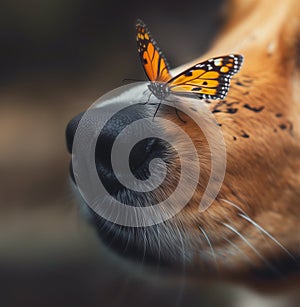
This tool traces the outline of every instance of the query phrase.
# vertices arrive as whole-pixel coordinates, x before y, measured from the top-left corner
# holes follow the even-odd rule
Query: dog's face
[[[259,94],[259,88],[267,84],[269,79],[259,80],[260,84],[247,75],[240,74],[232,83],[231,92],[225,100],[215,101],[201,101],[202,105],[213,113],[225,139],[227,153],[226,160],[226,173],[219,192],[206,210],[199,211],[199,205],[211,177],[212,169],[212,150],[207,135],[214,139],[214,129],[205,134],[195,122],[195,118],[205,122],[205,117],[199,109],[195,108],[195,103],[186,102],[185,108],[194,113],[193,118],[169,105],[162,105],[153,120],[158,104],[149,102],[130,105],[118,112],[105,123],[96,143],[94,161],[98,176],[108,193],[119,202],[130,206],[149,207],[161,202],[169,197],[176,189],[181,177],[182,154],[188,165],[188,171],[192,173],[199,163],[201,171],[193,193],[184,207],[170,218],[158,223],[143,227],[133,227],[120,225],[104,218],[95,211],[90,209],[91,219],[101,238],[109,247],[121,254],[143,262],[158,263],[175,268],[181,268],[183,264],[187,271],[200,276],[222,276],[226,278],[252,278],[263,280],[271,280],[280,278],[295,271],[299,264],[299,240],[295,232],[298,224],[297,206],[300,197],[298,177],[293,172],[294,163],[300,163],[296,157],[299,150],[293,136],[289,115],[283,112],[279,102],[284,98],[281,92],[273,88],[274,94],[278,102],[271,104]],[[156,158],[160,159],[166,167],[166,176],[160,186],[150,191],[143,193],[124,187],[118,178],[126,178],[130,175],[124,171],[116,175],[111,162],[111,152],[116,138],[127,126],[141,119],[148,119],[147,123],[152,122],[155,135],[161,134],[161,137],[149,137],[137,143],[131,150],[129,157],[129,171],[138,179],[142,181],[151,177],[150,164]],[[71,153],[75,135],[82,113],[69,122],[66,133],[69,152]],[[196,150],[192,156],[190,145],[172,128],[174,123],[191,138]],[[174,208],[185,196],[183,191],[173,199]],[[104,115],[110,105],[103,103],[96,109]],[[110,103],[121,103],[129,97],[125,95]],[[130,142],[131,135],[125,133],[123,141],[125,145]],[[100,196],[99,201],[109,208],[110,202]],[[184,181],[187,190],[193,179]],[[73,169],[71,164],[71,177],[76,184]],[[221,155],[216,142],[217,157]],[[150,129],[147,125],[139,129]],[[172,144],[164,140],[172,139]],[[162,122],[157,118],[168,119]]]

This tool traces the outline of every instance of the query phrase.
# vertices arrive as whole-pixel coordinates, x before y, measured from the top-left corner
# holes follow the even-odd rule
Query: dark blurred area
[[[1,1],[0,20],[0,37],[1,41],[0,56],[0,147],[0,209],[0,282],[1,306],[185,306],[254,306],[244,304],[246,299],[257,295],[242,289],[236,294],[236,286],[212,285],[190,286],[185,277],[163,276],[149,277],[147,269],[131,264],[125,264],[102,247],[93,231],[83,220],[70,187],[68,177],[69,157],[65,144],[65,127],[70,119],[87,108],[104,93],[121,85],[124,78],[146,79],[137,55],[135,37],[135,20],[141,17],[149,27],[174,68],[199,56],[208,49],[222,24],[222,0],[198,1],[159,1],[49,0]],[[287,303],[277,297],[275,301],[271,298],[265,298],[267,305],[258,302],[255,306],[279,306],[275,302]]]

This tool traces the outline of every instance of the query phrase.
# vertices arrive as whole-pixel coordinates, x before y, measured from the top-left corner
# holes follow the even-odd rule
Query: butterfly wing
[[[243,56],[234,54],[213,58],[212,58],[204,62],[199,63],[176,76],[167,82],[171,92],[179,94],[188,94],[192,93],[202,99],[223,99],[227,94],[229,89],[231,77],[238,72],[243,62]]]
[[[140,20],[138,20],[136,26],[137,35],[136,37],[139,55],[144,69],[147,76],[150,81],[154,81],[165,82],[169,81],[171,79],[171,75],[169,73],[169,66],[164,56],[158,47],[156,41],[152,37],[150,32],[147,28],[145,24]]]

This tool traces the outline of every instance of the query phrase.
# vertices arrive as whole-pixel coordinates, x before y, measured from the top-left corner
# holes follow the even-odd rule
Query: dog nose
[[[72,153],[72,148],[75,134],[78,126],[81,119],[84,114],[84,111],[73,118],[68,124],[66,128],[66,140],[67,148],[69,153]]]
[[[114,194],[122,188],[121,184],[116,177],[112,167],[111,158],[112,148],[117,137],[121,132],[125,128],[136,120],[143,119],[151,116],[147,110],[146,106],[135,104],[120,111],[111,117],[106,123],[102,129],[98,137],[95,150],[95,163],[98,175],[109,193]],[[150,137],[137,142],[130,151],[129,161],[124,161],[124,163],[129,163],[130,170],[135,177],[141,180],[146,180],[150,175],[149,164],[153,158],[163,158],[165,150],[165,146],[158,138]],[[72,119],[67,126],[66,131],[66,138],[68,151],[72,154],[72,148],[75,134],[80,121],[84,113],[81,113]],[[126,134],[123,139],[121,148],[129,143],[129,139],[132,135]],[[73,171],[71,165],[71,176],[74,181]],[[104,109],[100,112],[105,112],[105,107]],[[118,174],[120,176],[127,174]]]

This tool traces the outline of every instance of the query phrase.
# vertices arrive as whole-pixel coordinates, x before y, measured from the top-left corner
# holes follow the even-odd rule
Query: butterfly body
[[[230,80],[233,75],[238,72],[243,62],[243,56],[235,54],[212,58],[206,61],[197,64],[177,75],[173,78],[170,73],[170,68],[166,60],[145,24],[139,19],[136,26],[137,32],[137,38],[138,51],[143,67],[148,78],[151,82],[148,87],[152,94],[160,100],[165,99],[170,93],[180,95],[186,95],[203,99],[221,99],[225,98],[228,92],[230,84]]]
[[[154,96],[160,100],[164,100],[170,93],[170,90],[166,83],[159,82],[155,81],[152,81],[148,86],[149,89]]]

